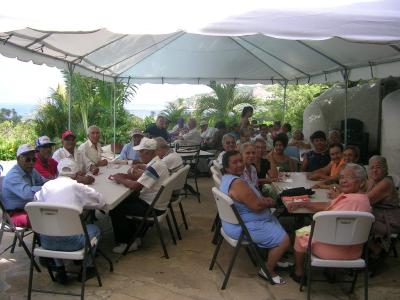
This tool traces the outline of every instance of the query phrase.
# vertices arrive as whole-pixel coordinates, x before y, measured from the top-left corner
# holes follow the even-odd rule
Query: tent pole
[[[116,85],[116,79],[114,79],[113,86],[113,133],[114,153],[114,159],[116,156]]]
[[[71,96],[72,92],[73,84],[72,80],[73,68],[71,64],[68,64],[68,77],[69,75],[70,86],[68,94],[68,130],[71,130],[71,107],[72,103]]]
[[[287,88],[287,81],[285,81],[284,86],[283,104],[283,110],[282,125],[285,121],[285,116],[286,108],[286,104]]]
[[[347,145],[347,138],[348,140],[347,133],[347,114],[348,96],[348,80],[349,74],[347,69],[344,70],[345,89],[345,96],[344,115],[344,143],[346,147]]]

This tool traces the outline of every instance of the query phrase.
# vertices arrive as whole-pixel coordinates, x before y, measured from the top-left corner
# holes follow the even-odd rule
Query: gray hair
[[[355,174],[355,175],[361,182],[365,182],[367,179],[367,173],[364,167],[360,165],[352,163],[347,163],[340,173],[341,174],[346,170],[352,170]]]
[[[267,146],[267,142],[266,141],[264,138],[257,138],[254,143],[254,144],[257,143],[261,143],[265,145],[266,146]]]
[[[100,132],[100,128],[99,127],[95,125],[92,125],[88,127],[87,130],[87,135],[89,135],[89,134],[92,130],[93,129],[98,129]]]
[[[385,173],[386,176],[388,173],[388,166],[386,158],[382,156],[378,155],[373,155],[369,160],[369,164],[368,162],[369,167],[375,161],[377,161],[380,166],[381,166]]]
[[[162,148],[169,148],[169,146],[167,142],[164,138],[160,137],[154,137],[156,138],[152,138],[157,142],[157,149]]]
[[[225,143],[228,138],[233,138],[235,141],[235,137],[231,134],[229,133],[225,134],[224,134],[222,138],[222,144],[226,144]]]
[[[240,145],[240,152],[243,152],[247,147],[252,146],[254,147],[255,145],[251,142],[246,142]]]

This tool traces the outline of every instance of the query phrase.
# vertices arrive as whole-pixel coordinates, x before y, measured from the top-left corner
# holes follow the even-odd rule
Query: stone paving
[[[281,286],[273,286],[258,278],[257,272],[244,251],[240,252],[226,290],[219,290],[223,280],[223,274],[216,266],[212,272],[208,268],[214,248],[210,242],[212,235],[210,228],[215,215],[215,207],[210,190],[212,183],[210,178],[200,178],[201,204],[193,197],[185,198],[184,205],[189,223],[189,231],[181,227],[183,238],[176,247],[168,238],[168,231],[164,231],[168,241],[168,248],[170,259],[164,259],[155,230],[149,231],[140,250],[123,257],[112,254],[113,236],[110,222],[107,216],[99,214],[99,224],[103,231],[103,238],[100,246],[113,259],[115,270],[112,274],[108,271],[106,262],[100,257],[97,261],[100,268],[103,283],[103,287],[98,287],[95,278],[87,281],[86,299],[152,299],[156,300],[179,299],[194,299],[198,300],[217,299],[306,299],[306,292],[299,292],[299,285],[292,281],[287,272],[280,272],[288,284]],[[17,248],[14,254],[6,253],[0,257],[0,300],[26,299],[27,290],[29,262],[22,248]],[[380,274],[370,279],[369,290],[369,299],[400,299],[399,273],[400,258],[389,257],[382,268]],[[363,277],[359,276],[354,294],[347,294],[348,284],[315,282],[312,288],[312,299],[363,299]],[[44,269],[42,273],[34,272],[34,287],[54,290],[80,292],[80,286],[76,280],[65,286],[52,282]],[[233,250],[224,243],[221,251],[220,263],[226,267]],[[78,297],[34,293],[32,299],[73,299]],[[11,241],[11,235],[5,234],[0,249],[4,249]],[[30,237],[25,239],[30,246]],[[317,272],[316,276],[322,275]]]

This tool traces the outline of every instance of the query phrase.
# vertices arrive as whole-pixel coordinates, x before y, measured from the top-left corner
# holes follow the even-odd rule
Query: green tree
[[[181,118],[188,119],[189,115],[187,111],[187,107],[184,104],[184,99],[180,98],[173,102],[168,102],[165,109],[161,111],[162,114],[166,116],[169,121],[170,126],[174,126],[177,122],[179,118]]]
[[[286,92],[286,104],[283,99],[284,93],[284,88],[279,84],[274,85],[266,86],[265,88],[272,96],[266,100],[258,100],[257,107],[254,117],[258,120],[264,122],[271,122],[278,120],[290,123],[293,128],[302,128],[303,124],[303,117],[304,109],[318,96],[331,86],[324,84],[316,84],[288,85]]]
[[[237,121],[238,119],[240,109],[245,105],[253,105],[256,103],[255,98],[248,94],[244,93],[238,91],[235,84],[218,84],[213,82],[208,86],[213,90],[213,94],[200,97],[197,101],[195,114],[196,113],[197,118],[202,119],[207,119],[214,123],[218,121],[223,120],[229,123],[233,121]]]
[[[1,108],[0,111],[0,123],[7,120],[17,123],[21,121],[21,116],[16,112],[14,108],[10,109],[5,108]]]

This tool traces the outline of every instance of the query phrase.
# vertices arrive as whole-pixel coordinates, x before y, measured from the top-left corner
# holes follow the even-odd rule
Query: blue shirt
[[[31,174],[26,173],[17,163],[6,175],[3,180],[2,189],[2,193],[3,203],[6,210],[24,209],[26,203],[33,201],[34,195],[36,192],[40,190],[42,186],[46,181],[34,168]]]
[[[118,158],[118,159],[123,160],[133,160],[135,161],[140,160],[139,152],[133,149],[133,145],[134,146],[132,142],[129,143],[124,145],[124,146]]]

